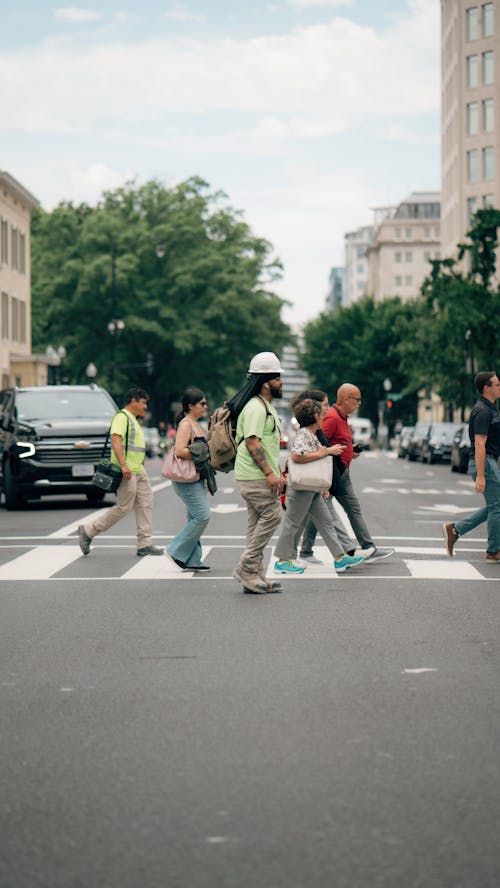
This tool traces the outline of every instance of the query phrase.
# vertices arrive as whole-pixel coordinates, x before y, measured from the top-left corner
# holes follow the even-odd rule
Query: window
[[[0,259],[1,263],[6,264],[8,263],[8,224],[7,220],[2,218],[1,223],[0,250]]]
[[[411,286],[413,282],[413,279],[411,275],[407,275],[405,278],[405,282],[406,286]]]
[[[25,274],[26,272],[26,238],[24,233],[20,233],[19,238],[19,264],[18,268],[20,273]]]
[[[494,76],[494,55],[493,51],[488,51],[482,54],[483,82],[485,84],[492,84]]]
[[[20,342],[25,344],[27,340],[26,337],[26,305],[23,301],[19,303],[20,309],[20,318],[19,316],[20,324]]]
[[[396,227],[395,230],[395,236],[396,238],[400,238],[401,236],[401,229],[400,227]]]
[[[492,146],[482,148],[483,162],[483,178],[488,180],[494,178],[494,150]]]
[[[1,298],[1,333],[2,339],[9,339],[9,303],[8,294],[2,291]]]
[[[400,251],[396,251],[398,252],[395,252],[395,260],[397,263],[401,263],[402,259],[402,254]]]
[[[479,31],[478,26],[478,7],[474,7],[466,10],[466,30],[467,40],[473,40],[478,38]]]
[[[490,208],[495,206],[495,199],[494,194],[487,194],[483,196],[483,208]]]
[[[485,37],[492,36],[494,32],[494,4],[491,2],[483,5],[482,9],[483,31],[483,36]]]
[[[483,130],[486,132],[493,132],[494,128],[494,102],[492,98],[489,98],[482,101],[482,116]]]
[[[365,254],[365,247],[361,246],[358,246],[356,252],[357,258],[364,258]]]
[[[429,238],[430,236],[430,230],[429,226],[425,226],[424,229],[424,237]]]
[[[478,149],[473,149],[466,152],[466,156],[467,160],[467,181],[471,183],[478,181],[479,175]]]
[[[474,196],[467,198],[467,225],[470,225],[472,219],[477,209],[477,197]]]
[[[405,256],[405,261],[407,262],[411,262],[413,258],[413,254],[412,251],[406,251]]]
[[[396,286],[401,286],[402,284],[402,277],[400,276],[396,276],[395,278],[395,282]]]
[[[19,302],[14,296],[11,301],[11,339],[15,342],[19,342]]]
[[[434,234],[436,238],[440,238],[440,226],[435,226],[434,229]]]
[[[478,86],[478,58],[477,54],[472,56],[468,56],[466,60],[466,83],[467,87],[474,87]]]
[[[362,263],[358,263],[357,268],[358,275],[359,274],[363,274],[364,270],[364,264]]]
[[[18,229],[13,225],[11,228],[11,266],[14,270],[18,268]]]
[[[478,132],[479,121],[478,106],[478,102],[474,102],[467,104],[467,135],[476,135]]]
[[[438,260],[442,257],[441,256],[440,250],[436,250],[434,254],[434,258]]]
[[[412,237],[412,228],[408,227],[405,230],[405,235],[407,239],[411,239]]]

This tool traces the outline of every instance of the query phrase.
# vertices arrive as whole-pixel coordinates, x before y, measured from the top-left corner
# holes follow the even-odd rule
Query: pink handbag
[[[164,461],[161,474],[170,480],[185,483],[192,483],[200,480],[200,476],[197,471],[193,460],[177,457],[175,453],[175,442],[174,445],[170,448]],[[191,440],[193,439],[194,431],[192,426]]]

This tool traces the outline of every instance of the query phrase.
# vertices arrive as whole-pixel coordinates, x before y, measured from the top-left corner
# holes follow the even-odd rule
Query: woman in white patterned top
[[[360,557],[351,557],[344,552],[339,542],[331,514],[325,502],[323,493],[311,491],[288,489],[286,499],[286,511],[276,549],[277,560],[274,566],[275,572],[291,574],[302,574],[305,568],[294,563],[297,554],[295,540],[298,531],[301,527],[305,517],[309,515],[334,558],[334,567],[337,572],[342,572],[355,566],[364,560]],[[316,434],[321,425],[321,405],[309,398],[298,404],[295,409],[295,415],[300,427],[295,438],[290,457],[294,462],[303,463],[338,455],[342,452],[344,445],[337,444],[329,447],[321,445]]]

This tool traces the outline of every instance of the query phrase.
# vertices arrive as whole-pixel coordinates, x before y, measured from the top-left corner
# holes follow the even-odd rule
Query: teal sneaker
[[[274,565],[274,570],[279,573],[288,574],[302,574],[306,568],[294,564],[290,559],[285,561],[276,561]]]
[[[357,566],[363,563],[364,559],[359,556],[349,556],[345,555],[340,559],[334,561],[334,567],[337,573],[344,572]]]

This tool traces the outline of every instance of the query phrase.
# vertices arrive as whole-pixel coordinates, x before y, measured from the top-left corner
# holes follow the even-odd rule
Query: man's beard
[[[282,388],[281,386],[277,386],[275,387],[270,381],[269,386],[269,387],[272,398],[281,399],[282,399],[283,395]]]

